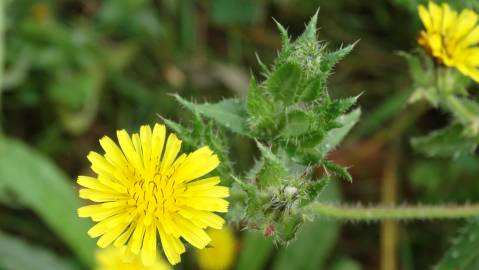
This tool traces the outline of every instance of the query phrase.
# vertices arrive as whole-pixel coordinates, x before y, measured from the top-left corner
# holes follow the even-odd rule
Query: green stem
[[[4,77],[4,50],[5,36],[4,32],[5,26],[5,12],[6,0],[0,0],[0,135],[2,132],[2,100],[3,83]]]
[[[449,109],[452,113],[456,114],[460,119],[464,121],[468,124],[478,121],[479,117],[475,113],[468,110],[466,106],[455,96],[450,94],[445,97],[445,104]]]
[[[347,220],[367,221],[390,220],[413,220],[436,219],[461,219],[479,216],[479,204],[448,206],[372,206],[368,207],[358,206],[342,206],[316,202],[308,205],[306,211],[315,215]]]

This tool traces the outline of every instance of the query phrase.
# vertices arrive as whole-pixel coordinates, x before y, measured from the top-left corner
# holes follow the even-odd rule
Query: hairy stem
[[[4,33],[5,23],[5,12],[6,0],[0,0],[0,135],[2,132],[2,120],[3,122],[2,113],[2,93],[3,89],[4,73],[3,69],[4,63],[4,49],[5,37]]]
[[[365,206],[352,206],[336,205],[325,203],[316,202],[307,206],[306,212],[321,216],[347,220],[368,221],[391,220],[413,220],[436,219],[461,219],[479,216],[479,204],[448,206],[441,205],[435,206]]]

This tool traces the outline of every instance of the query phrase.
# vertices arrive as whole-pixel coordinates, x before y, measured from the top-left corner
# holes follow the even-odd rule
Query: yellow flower
[[[225,270],[230,268],[233,263],[235,256],[236,244],[236,240],[234,235],[232,231],[227,227],[220,230],[209,230],[209,233],[212,239],[210,246],[204,249],[198,251],[197,256],[200,269],[205,270]]]
[[[420,34],[418,38],[418,43],[426,49],[428,53],[446,65],[457,69],[464,74],[479,82],[479,25],[477,24],[479,17],[475,12],[469,9],[465,9],[459,13],[451,8],[446,4],[438,5],[433,2],[429,2],[428,8],[422,5],[418,6],[419,15],[425,28]]]
[[[152,130],[149,126],[141,126],[139,134],[135,133],[130,136],[124,129],[117,132],[119,146],[106,135],[99,141],[106,154],[102,155],[91,151],[88,156],[92,170],[98,175],[95,177],[79,176],[78,184],[86,188],[79,190],[80,198],[92,200],[94,204],[78,208],[79,217],[89,217],[97,223],[87,232],[92,238],[100,237],[97,243],[102,249],[113,243],[116,247],[126,246],[125,257],[140,254],[144,265],[151,265],[157,256],[157,231],[160,238],[164,253],[169,262],[174,265],[181,261],[180,255],[186,251],[180,237],[198,249],[202,249],[210,243],[211,239],[205,231],[207,227],[221,229],[225,220],[212,212],[227,212],[228,202],[222,198],[229,197],[229,188],[217,185],[221,182],[219,177],[209,177],[197,180],[216,168],[219,164],[218,157],[206,146],[188,154],[182,154],[177,157],[181,147],[181,142],[173,132],[166,138],[166,127],[157,123]]]
[[[96,270],[170,270],[172,269],[163,259],[159,258],[154,261],[150,266],[144,266],[139,257],[135,255],[134,259],[128,262],[125,262],[123,257],[126,247],[109,247],[109,248],[98,250],[96,253],[96,259],[97,263]]]

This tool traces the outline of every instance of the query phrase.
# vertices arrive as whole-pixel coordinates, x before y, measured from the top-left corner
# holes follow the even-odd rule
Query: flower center
[[[178,192],[178,188],[175,188],[174,183],[169,177],[160,174],[156,174],[151,178],[138,177],[132,186],[128,190],[130,197],[128,204],[135,208],[133,210],[138,221],[144,220],[145,224],[146,225],[150,224],[154,219],[159,218],[161,219],[166,214],[177,211],[178,207],[177,202]]]

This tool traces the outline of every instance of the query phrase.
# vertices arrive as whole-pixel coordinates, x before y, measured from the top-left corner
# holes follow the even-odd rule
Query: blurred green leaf
[[[387,96],[387,98],[379,104],[375,106],[374,110],[365,117],[361,122],[358,127],[358,133],[362,136],[367,136],[377,131],[382,128],[384,123],[390,119],[395,116],[403,109],[409,98],[411,94],[411,91],[400,91],[398,92]]]
[[[71,182],[52,162],[23,143],[17,140],[4,137],[0,139],[0,181],[4,187],[17,196],[20,204],[30,208],[38,214],[43,221],[65,241],[76,255],[87,265],[91,265],[93,258],[93,253],[95,245],[93,240],[87,236],[87,232],[89,225],[86,220],[82,220],[77,217],[76,210],[81,204]]]
[[[210,15],[212,20],[215,24],[223,26],[242,25],[250,25],[254,23],[258,20],[260,11],[259,2],[254,0],[212,0],[211,3]]]
[[[11,270],[44,270],[48,269],[61,270],[70,270],[74,269],[71,265],[45,248],[35,247],[19,239],[0,232],[0,269]]]
[[[85,71],[73,73],[63,71],[62,73],[58,75],[58,79],[49,89],[49,97],[53,102],[70,110],[80,110],[89,99],[89,98],[99,86],[100,78],[103,76],[99,76],[98,72],[90,72],[86,69]]]
[[[66,130],[73,134],[79,134],[83,132],[89,127],[97,113],[98,107],[100,100],[100,94],[105,78],[105,73],[102,67],[96,65],[84,70],[71,74],[61,74],[59,80],[49,89],[50,99],[58,105],[58,112],[61,120]]]
[[[217,103],[213,104],[206,103],[200,104],[196,104],[188,101],[184,99],[178,95],[174,95],[178,102],[193,112],[198,113],[206,117],[214,120],[228,129],[234,132],[244,135],[249,136],[249,132],[247,124],[246,119],[247,114],[244,102],[236,99],[225,99]]]
[[[439,270],[449,270],[453,269],[468,270],[472,270],[476,269],[479,265],[478,261],[479,257],[479,219],[471,219],[465,227],[461,229],[461,231],[456,239],[454,239],[452,245],[449,249],[445,255],[435,267],[434,269]]]
[[[280,251],[274,263],[273,269],[278,270],[285,270],[298,269],[305,270],[324,269],[324,264],[327,257],[331,251],[337,239],[339,231],[339,224],[333,221],[315,220],[315,221],[305,223],[300,231],[297,235],[296,240],[288,246]],[[320,196],[321,200],[330,201],[336,201],[340,198],[338,186],[334,182],[330,182]]]
[[[144,39],[150,42],[160,37],[163,29],[160,21],[151,1],[139,0],[106,0],[102,2],[101,8],[98,13],[98,20],[101,27],[111,33],[121,36],[125,36],[131,39]]]
[[[343,258],[336,262],[335,262],[331,268],[331,270],[360,270],[362,269],[359,263],[355,261],[348,258]]]
[[[260,270],[265,268],[267,261],[274,250],[274,246],[272,240],[263,236],[261,232],[250,230],[244,234],[241,252],[237,265],[236,270]]]
[[[432,132],[427,136],[413,138],[411,141],[413,148],[418,152],[433,157],[455,157],[466,154],[472,153],[477,148],[478,139],[464,136],[463,131],[463,127],[460,125],[452,125],[440,130]]]

